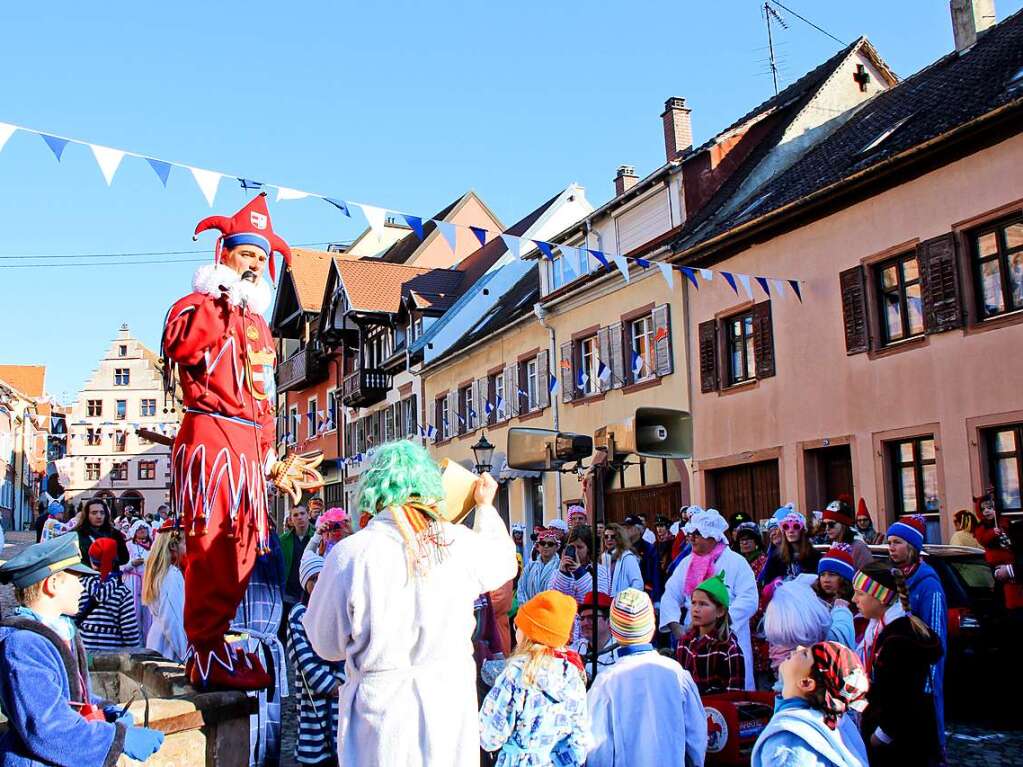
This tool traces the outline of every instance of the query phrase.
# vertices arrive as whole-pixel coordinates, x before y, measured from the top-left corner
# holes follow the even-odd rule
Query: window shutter
[[[435,399],[434,409],[435,409],[433,426],[436,430],[435,437],[443,438],[442,402],[447,397],[446,396]]]
[[[574,346],[573,342],[569,341],[561,344],[561,355],[559,372],[561,381],[562,402],[567,403],[573,401],[575,389],[574,360]]]
[[[775,359],[773,333],[772,309],[770,300],[754,304],[752,311],[754,352],[757,379],[775,376]]]
[[[520,410],[519,406],[518,385],[517,364],[511,363],[505,366],[505,410],[509,418],[519,415]]]
[[[611,388],[621,388],[626,382],[626,370],[632,368],[626,361],[623,349],[624,330],[623,323],[619,322],[608,326],[608,332],[610,347],[609,357],[610,361],[605,363],[611,365],[612,376],[610,384]]]
[[[927,334],[944,332],[961,327],[963,323],[963,318],[956,258],[955,239],[952,232],[921,243],[917,247],[917,257],[921,276],[924,326]]]
[[[549,352],[545,349],[538,353],[537,358],[537,397],[539,408],[543,409],[550,406],[549,370]]]
[[[408,419],[408,434],[411,436],[416,436],[419,434],[418,423],[418,419],[419,415],[418,411],[417,396],[416,394],[412,394],[408,401],[409,402],[408,409],[409,414]]]
[[[656,373],[659,377],[671,374],[673,370],[673,361],[671,341],[670,310],[670,305],[663,304],[655,307],[652,313],[652,317],[655,335],[655,339],[660,336],[660,340],[655,340],[655,359]]]
[[[454,437],[462,432],[457,415],[459,406],[458,401],[458,389],[452,391],[447,395],[448,399],[449,427],[449,434]]]
[[[861,265],[842,271],[839,275],[847,353],[850,355],[867,351],[870,346],[870,337],[867,313],[864,272]]]
[[[477,417],[476,422],[477,427],[485,426],[488,422],[486,411],[486,403],[489,399],[489,383],[487,378],[480,378],[476,380],[476,387],[475,408]]]
[[[718,362],[718,344],[717,319],[712,319],[699,324],[698,329],[701,388],[701,392],[711,392],[717,390],[719,385]]]
[[[610,327],[602,327],[598,330],[597,337],[599,362],[611,369]],[[597,391],[606,391],[612,387],[613,383],[613,370],[611,370],[611,374],[606,383],[598,379],[595,383]]]

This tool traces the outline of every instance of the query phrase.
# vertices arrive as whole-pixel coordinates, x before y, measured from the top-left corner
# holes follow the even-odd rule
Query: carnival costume
[[[163,335],[166,386],[173,387],[175,369],[186,412],[172,448],[174,502],[188,536],[188,566],[185,571],[185,628],[190,643],[189,676],[193,683],[254,690],[269,686],[271,680],[256,657],[229,649],[224,637],[246,589],[257,555],[268,548],[267,480],[288,491],[322,482],[312,463],[293,456],[277,462],[275,448],[274,340],[262,315],[271,302],[268,283],[249,271],[242,275],[220,262],[223,254],[239,246],[255,246],[266,252],[271,280],[275,278],[274,251],[290,264],[290,248],[272,229],[264,194],[260,194],[231,218],[212,216],[198,223],[195,233],[217,228],[222,234],[216,245],[216,263],[199,268],[193,280],[193,292],[176,302],[168,313]]]

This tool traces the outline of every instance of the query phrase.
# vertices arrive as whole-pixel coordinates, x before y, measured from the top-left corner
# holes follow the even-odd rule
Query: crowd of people
[[[250,764],[277,765],[281,756],[280,698],[294,694],[299,716],[294,758],[302,765],[407,764],[596,765],[713,763],[707,708],[728,701],[766,702],[774,711],[749,754],[753,765],[936,765],[945,763],[943,678],[947,646],[946,603],[940,579],[924,558],[925,525],[922,517],[904,516],[879,534],[864,505],[834,500],[819,514],[801,512],[789,503],[763,522],[690,505],[648,527],[641,513],[615,523],[596,522],[582,503],[531,531],[514,524],[509,532],[492,506],[497,485],[486,475],[478,482],[473,528],[446,521],[439,470],[420,447],[403,441],[379,447],[359,489],[357,535],[351,514],[313,497],[293,508],[257,563],[232,627],[245,649],[273,670],[274,687],[256,692],[260,712],[253,717]],[[88,654],[146,647],[174,661],[188,658],[184,611],[188,537],[165,507],[145,516],[128,507],[114,517],[105,501],[96,497],[71,516],[57,503],[41,513],[35,559],[0,566],[0,576],[15,583],[21,617],[46,616],[45,624]],[[954,544],[983,546],[1010,608],[1022,606],[1012,543],[985,500],[974,511],[957,514]],[[108,746],[143,760],[160,739],[109,706],[94,715],[112,726]],[[6,713],[17,710],[17,684],[10,684],[10,641],[0,664],[0,700]],[[64,555],[75,552],[56,574],[38,569],[36,560]],[[38,585],[61,573],[74,574],[77,588]],[[0,748],[17,749],[9,733]],[[884,543],[886,558],[869,547]]]

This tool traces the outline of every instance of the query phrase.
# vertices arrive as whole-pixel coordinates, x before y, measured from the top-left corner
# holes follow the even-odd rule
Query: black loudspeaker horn
[[[597,447],[613,450],[613,455],[618,458],[633,454],[645,457],[671,459],[683,459],[692,457],[692,416],[686,411],[662,408],[643,407],[637,409],[633,416],[598,429],[594,436],[594,442]]]
[[[507,465],[514,469],[528,471],[555,471],[570,463],[582,460],[590,456],[593,450],[593,441],[590,436],[536,428],[517,427],[509,429],[507,449]]]

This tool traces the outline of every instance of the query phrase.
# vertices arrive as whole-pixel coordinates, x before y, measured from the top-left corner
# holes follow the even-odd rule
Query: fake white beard
[[[260,276],[254,283],[243,280],[237,272],[223,264],[207,264],[198,268],[193,277],[192,286],[194,291],[216,297],[225,296],[231,306],[238,306],[245,304],[250,311],[262,315],[272,303],[272,293],[268,282]]]

